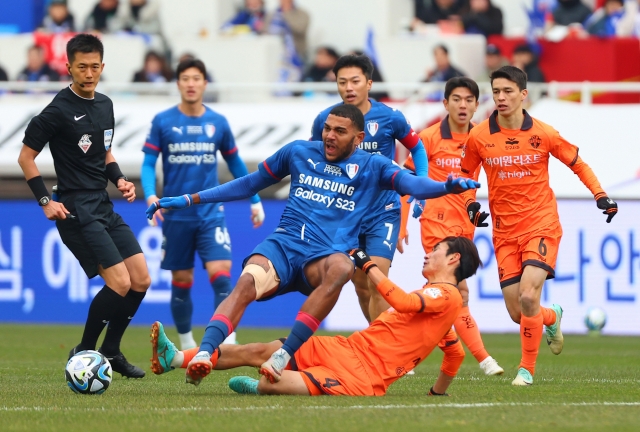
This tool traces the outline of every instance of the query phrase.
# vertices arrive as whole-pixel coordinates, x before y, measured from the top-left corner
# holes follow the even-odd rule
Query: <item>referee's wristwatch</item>
[[[127,182],[129,182],[128,176],[127,178],[125,175],[123,175],[119,177],[118,180],[123,179]]]
[[[38,201],[39,205],[40,206],[46,206],[51,200],[49,196],[44,196]]]

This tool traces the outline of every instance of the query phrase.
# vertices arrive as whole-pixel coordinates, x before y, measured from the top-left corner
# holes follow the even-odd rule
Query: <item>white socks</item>
[[[231,333],[230,333],[226,339],[221,343],[223,344],[235,344],[237,343],[236,338],[236,333],[235,331]]]
[[[190,332],[183,334],[179,334],[179,338],[181,350],[185,350],[193,348],[199,345],[196,342],[193,337],[192,331],[188,331]]]

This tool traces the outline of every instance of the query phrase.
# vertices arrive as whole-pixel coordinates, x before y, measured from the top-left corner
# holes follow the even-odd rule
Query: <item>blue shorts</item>
[[[287,293],[296,291],[307,296],[316,288],[309,284],[304,274],[304,268],[309,262],[336,253],[347,253],[343,251],[338,251],[322,246],[315,247],[298,236],[282,231],[276,231],[270,235],[253,250],[252,254],[243,261],[243,269],[251,255],[259,254],[269,259],[272,263],[280,280],[279,288],[272,294],[256,301],[264,301]]]
[[[203,263],[222,260],[231,260],[231,245],[224,216],[222,215],[216,218],[197,221],[165,220],[162,225],[163,235],[161,268],[167,270],[184,270],[193,268],[196,250]]]
[[[377,256],[392,260],[395,252],[400,228],[400,209],[395,208],[390,210],[384,210],[372,216],[363,220],[358,239],[360,248],[366,251],[369,256]]]

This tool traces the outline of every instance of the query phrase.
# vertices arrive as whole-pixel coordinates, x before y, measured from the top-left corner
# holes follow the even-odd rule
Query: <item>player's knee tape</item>
[[[256,300],[257,300],[272,293],[279,286],[280,280],[271,261],[267,260],[269,271],[265,271],[263,267],[259,265],[250,263],[245,266],[242,272],[241,276],[247,273],[252,275],[254,279],[254,284],[256,291]]]

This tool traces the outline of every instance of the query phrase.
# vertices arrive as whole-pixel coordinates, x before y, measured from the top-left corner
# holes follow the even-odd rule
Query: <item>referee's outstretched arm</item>
[[[35,162],[35,158],[38,156],[39,152],[23,144],[18,160],[18,162],[24,174],[28,184],[42,208],[47,219],[52,220],[61,220],[66,218],[70,213],[63,204],[52,200],[41,175]]]

